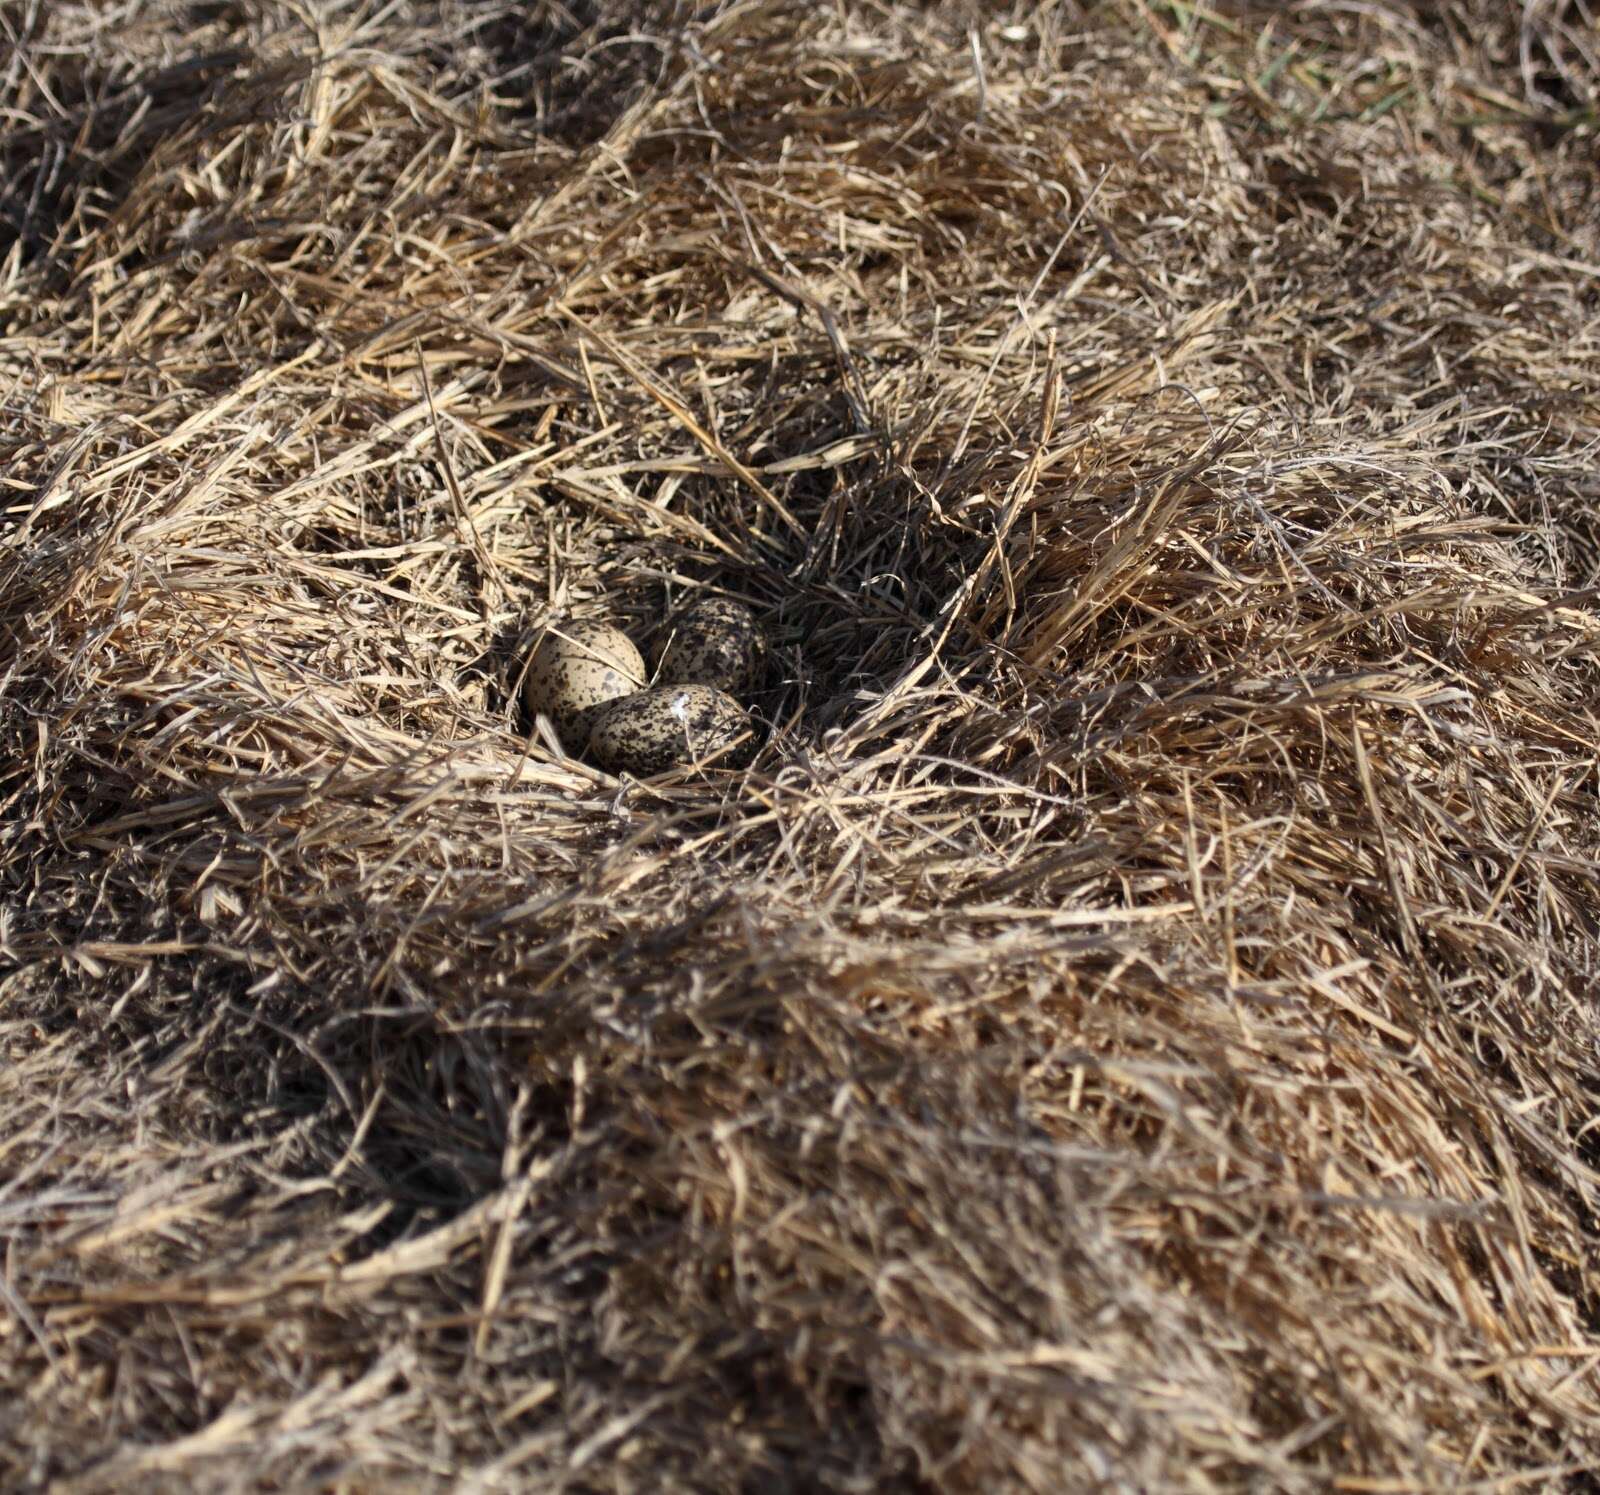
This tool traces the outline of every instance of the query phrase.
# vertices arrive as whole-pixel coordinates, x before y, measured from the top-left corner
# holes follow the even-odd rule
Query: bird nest
[[[0,1482],[14,1489],[1576,1490],[1600,1460],[1599,1025],[1600,188],[1595,31],[1580,4],[1082,0],[1011,6],[775,0],[9,1],[0,23]],[[603,617],[643,640],[699,593],[745,599],[769,642],[754,761],[619,778],[563,751],[517,701],[530,646],[553,620]]]

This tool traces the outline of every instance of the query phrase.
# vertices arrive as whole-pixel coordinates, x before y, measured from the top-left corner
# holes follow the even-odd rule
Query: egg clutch
[[[754,754],[748,714],[738,698],[756,689],[765,665],[765,640],[752,612],[729,598],[703,597],[681,610],[665,629],[657,653],[653,685],[641,653],[629,637],[613,625],[591,620],[569,621],[547,628],[530,658],[523,685],[523,701],[530,718],[543,714],[553,723],[567,752],[586,756],[605,770],[646,776],[713,759],[721,766],[743,766]]]

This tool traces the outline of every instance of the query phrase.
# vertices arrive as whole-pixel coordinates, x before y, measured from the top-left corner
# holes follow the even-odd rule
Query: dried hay
[[[0,870],[0,1481],[13,1488],[1577,1490],[1600,1460],[1599,1066],[1600,182],[1594,155],[1600,40],[1583,0],[1307,4],[1060,0],[1000,7],[674,0],[10,0],[0,8],[0,621]],[[516,675],[537,626],[565,612],[649,627],[698,586],[749,598],[772,628],[771,738],[753,770],[623,785],[558,755],[515,715]]]

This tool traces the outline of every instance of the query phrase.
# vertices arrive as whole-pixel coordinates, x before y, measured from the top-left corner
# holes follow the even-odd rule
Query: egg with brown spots
[[[571,753],[583,752],[594,719],[606,704],[638,691],[644,685],[645,671],[643,659],[633,642],[615,626],[595,621],[569,621],[551,627],[539,642],[530,661],[523,685],[523,700],[530,718],[541,712],[553,721],[565,747]]]
[[[685,607],[668,627],[659,657],[658,685],[700,684],[739,695],[747,695],[759,685],[765,661],[765,639],[754,615],[745,604],[731,599],[713,596],[699,599]]]
[[[686,684],[652,688],[605,706],[594,721],[589,740],[589,755],[598,765],[610,771],[648,777],[674,768],[715,758],[715,767],[743,767],[753,755],[754,741],[749,739],[749,718],[738,702],[724,692],[702,684]],[[742,735],[748,739],[732,746]]]

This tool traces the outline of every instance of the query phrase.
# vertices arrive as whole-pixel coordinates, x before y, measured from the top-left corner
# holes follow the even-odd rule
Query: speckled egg
[[[603,706],[639,690],[645,679],[644,661],[632,641],[616,627],[596,621],[569,621],[550,627],[536,647],[524,679],[523,700],[530,717],[541,711],[553,721],[565,747],[572,753],[582,752],[595,717]]]
[[[748,695],[759,684],[765,660],[765,639],[753,613],[743,602],[712,596],[698,599],[682,610],[666,629],[659,657],[658,684],[702,684],[738,695]]]
[[[596,718],[589,739],[589,755],[601,768],[645,777],[716,756],[717,767],[743,766],[753,755],[753,742],[747,741],[729,750],[736,738],[748,733],[749,719],[740,704],[724,692],[700,683],[659,687],[628,696],[605,707]]]

